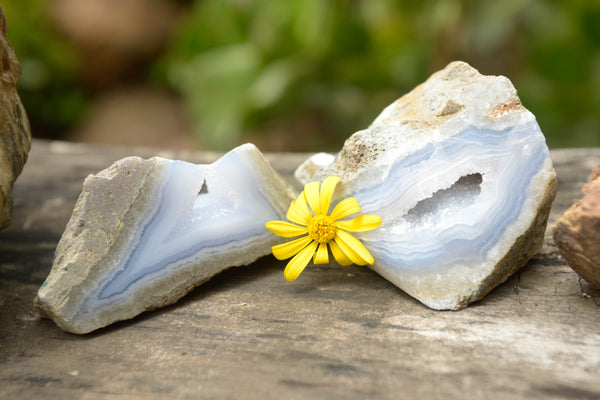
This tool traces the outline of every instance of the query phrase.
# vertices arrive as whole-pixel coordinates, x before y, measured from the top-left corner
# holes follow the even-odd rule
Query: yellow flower
[[[296,200],[292,202],[286,216],[292,223],[284,221],[271,221],[266,223],[266,227],[278,236],[287,237],[304,236],[289,242],[272,247],[273,254],[277,259],[282,260],[293,257],[286,266],[284,274],[288,281],[294,281],[305,268],[312,257],[314,264],[325,264],[329,263],[328,244],[334,257],[339,264],[343,266],[352,264],[365,265],[374,263],[373,257],[361,242],[348,232],[360,232],[374,229],[381,225],[381,218],[376,215],[363,215],[350,220],[339,220],[350,215],[361,211],[357,201],[354,197],[346,198],[336,205],[329,216],[328,213],[334,190],[340,179],[336,176],[329,176],[321,183],[317,181],[306,184],[303,191]]]

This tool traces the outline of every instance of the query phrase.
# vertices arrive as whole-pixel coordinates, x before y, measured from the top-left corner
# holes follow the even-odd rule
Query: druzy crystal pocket
[[[551,204],[556,192],[556,179],[546,142],[533,114],[523,107],[513,86],[507,78],[482,75],[465,63],[455,62],[432,76],[424,83],[386,108],[367,129],[352,135],[332,163],[314,172],[315,163],[309,160],[295,173],[304,183],[330,175],[341,176],[341,196],[355,196],[364,212],[380,215],[383,222],[378,230],[356,234],[373,255],[375,262],[371,268],[432,309],[459,309],[482,297],[528,261],[541,247]]]

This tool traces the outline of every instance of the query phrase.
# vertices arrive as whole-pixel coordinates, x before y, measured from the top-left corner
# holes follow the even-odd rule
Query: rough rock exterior
[[[212,164],[206,165],[156,158],[145,160],[133,156],[119,161],[109,168],[87,178],[70,220],[57,247],[53,267],[48,277],[39,289],[36,303],[41,315],[50,318],[65,330],[75,333],[86,333],[120,320],[132,318],[142,312],[174,303],[192,289],[229,267],[245,265],[271,252],[271,247],[282,241],[264,228],[266,221],[283,218],[294,195],[253,145],[243,145],[233,150]]]
[[[573,204],[556,222],[553,228],[553,237],[561,255],[566,261],[569,266],[596,288],[600,289],[600,164],[593,169],[591,181],[582,187],[584,197],[579,201]]]
[[[328,175],[339,175],[342,181],[339,197],[355,196],[365,213],[381,215],[383,222],[379,229],[357,234],[375,257],[374,270],[429,307],[437,309],[459,309],[481,298],[527,262],[541,247],[550,207],[556,192],[556,178],[545,139],[533,115],[523,107],[511,82],[503,76],[484,76],[464,62],[454,62],[432,76],[424,83],[386,108],[367,129],[352,135],[332,163],[315,173],[311,170],[317,162],[305,162],[295,174],[303,181],[319,180]]]
[[[3,10],[0,5],[0,133],[0,229],[9,225],[12,208],[12,194],[13,184],[21,172],[26,161],[31,145],[31,136],[29,124],[24,108],[19,98],[16,87],[17,81],[20,75],[20,66],[13,50],[7,38],[7,21]]]

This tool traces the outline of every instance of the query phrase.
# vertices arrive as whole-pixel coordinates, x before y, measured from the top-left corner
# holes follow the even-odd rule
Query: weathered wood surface
[[[227,270],[176,304],[82,337],[66,333],[47,320],[40,319],[31,302],[50,269],[53,252],[71,212],[85,176],[109,166],[112,161],[127,155],[154,156],[151,150],[94,146],[37,141],[14,191],[13,225],[0,233],[0,399],[100,398],[117,399],[273,399],[368,399],[429,398],[462,399],[600,398],[600,293],[591,289],[559,258],[548,228],[543,250],[526,267],[479,302],[460,312],[441,312],[428,309],[368,269],[360,267],[309,267],[294,284],[286,282],[282,275],[284,264],[269,256],[250,266]],[[552,151],[559,180],[559,193],[552,210],[551,223],[576,199],[593,166],[600,161],[600,149]],[[307,155],[297,154],[270,154],[274,167],[291,179],[291,172]],[[202,163],[214,160],[218,155],[202,153],[158,154]]]

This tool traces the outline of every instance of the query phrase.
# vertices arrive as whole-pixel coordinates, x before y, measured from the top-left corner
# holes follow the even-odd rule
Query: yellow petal
[[[351,263],[359,265],[366,265],[365,261],[349,246],[344,242],[336,236],[333,240],[339,247],[340,251],[349,259]]]
[[[376,228],[380,226],[382,221],[380,217],[376,215],[364,215],[348,221],[336,221],[336,227],[352,232],[361,232],[371,230]]]
[[[289,258],[293,256],[308,245],[312,240],[310,237],[307,236],[285,243],[278,245],[272,247],[272,253],[277,259],[282,260]]]
[[[327,245],[326,243],[320,243],[313,257],[313,263],[316,264],[328,264],[329,262],[328,252]]]
[[[289,281],[294,281],[306,267],[317,247],[318,243],[313,241],[306,247],[292,258],[285,268],[284,273],[285,278]]]
[[[306,199],[304,195],[303,191],[298,197],[295,203],[297,203],[295,205],[300,212],[304,215],[306,219],[308,219],[313,216],[312,215],[310,211],[306,202]]]
[[[298,212],[298,210],[296,206],[295,205],[296,201],[292,201],[288,210],[286,216],[287,219],[298,224],[305,225],[302,214]]]
[[[330,216],[335,220],[343,218],[351,214],[361,211],[360,207],[357,201],[354,197],[350,197],[345,199],[338,203],[332,212]]]
[[[301,225],[307,225],[309,219],[312,215],[309,210],[304,197],[304,192],[302,192],[295,201],[292,202],[288,211],[286,218],[291,221]]]
[[[353,263],[346,255],[341,249],[337,243],[333,240],[329,242],[329,245],[332,251],[332,253],[338,264],[342,266],[347,266],[353,264]]]
[[[273,232],[275,234],[282,237],[292,237],[299,236],[303,234],[307,234],[308,231],[306,227],[300,226],[283,221],[270,221],[265,224],[266,228]]]
[[[304,186],[304,196],[308,204],[316,216],[321,214],[319,195],[319,191],[320,181],[315,181],[308,183]]]
[[[320,192],[320,209],[321,213],[327,215],[330,205],[333,194],[336,187],[340,179],[339,177],[335,176],[329,176],[324,179],[321,185]]]
[[[360,241],[352,235],[342,230],[338,230],[334,239],[336,242],[344,252],[352,261],[358,265],[364,265],[368,264],[372,265],[374,261],[373,257]],[[357,255],[359,259],[357,263],[356,258]]]

